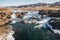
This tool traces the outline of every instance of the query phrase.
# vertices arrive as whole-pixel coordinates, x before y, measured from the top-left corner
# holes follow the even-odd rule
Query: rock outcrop
[[[0,40],[15,40],[13,36],[12,36],[14,33],[14,31],[13,31],[11,26],[7,25],[3,25],[5,26],[0,26]]]
[[[8,25],[10,21],[12,13],[12,10],[5,8],[0,8],[0,40],[15,40],[13,36],[12,36],[14,33],[13,29],[12,31],[12,26]]]
[[[60,10],[40,10],[39,13],[41,15],[46,15],[50,17],[60,17]]]
[[[4,25],[10,21],[9,19],[10,19],[12,14],[12,10],[5,8],[0,8],[0,25]]]
[[[28,13],[26,12],[16,12],[16,14],[18,18]]]

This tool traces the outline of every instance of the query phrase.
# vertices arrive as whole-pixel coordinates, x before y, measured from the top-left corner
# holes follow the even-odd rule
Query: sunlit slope
[[[48,7],[50,6],[38,6],[34,7],[30,7],[18,8],[12,8],[10,9],[21,10],[60,10],[60,6]]]

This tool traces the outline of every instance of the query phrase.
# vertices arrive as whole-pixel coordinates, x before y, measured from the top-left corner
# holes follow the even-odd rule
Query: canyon
[[[46,34],[45,36],[47,37],[47,38],[44,39],[50,38],[49,34],[46,34],[46,33],[50,33],[51,36],[53,35],[53,37],[52,38],[54,39],[53,37],[54,37],[58,35],[58,37],[55,37],[58,38],[58,40],[60,39],[60,38],[58,38],[58,37],[60,37],[59,35],[60,33],[59,33],[60,31],[59,30],[60,29],[60,21],[59,22],[60,18],[59,18],[60,17],[60,6],[47,6],[46,4],[45,6],[32,6],[32,7],[31,6],[28,6],[28,7],[22,7],[21,9],[19,6],[18,8],[12,8],[12,7],[8,7],[6,8],[5,6],[4,8],[0,8],[0,40],[19,40],[20,39],[20,40],[25,40],[25,39],[30,40],[30,39],[35,39],[32,37],[32,33],[34,37],[36,37],[38,33],[37,32],[41,32],[41,34],[43,34],[44,35],[44,32]],[[33,34],[37,33],[36,35]],[[46,30],[49,30],[49,31],[46,31]],[[52,30],[53,32],[50,32]],[[48,25],[49,27],[47,27]],[[38,36],[40,36],[40,34]],[[48,37],[46,35],[48,35]],[[35,24],[36,24],[36,27]],[[50,19],[50,18],[52,18]],[[53,26],[51,27],[51,26]],[[42,29],[44,29],[42,30]],[[43,31],[45,31],[43,32]],[[52,20],[53,20],[53,21]],[[42,29],[41,29],[42,28]],[[50,29],[50,30],[49,29]],[[53,29],[53,30],[52,30]],[[46,32],[45,32],[46,31]],[[30,34],[31,33],[31,34]],[[56,34],[55,33],[56,33]],[[41,35],[42,36],[42,35]],[[31,38],[32,37],[32,38]],[[38,37],[39,38],[39,37]],[[42,39],[43,39],[43,38]],[[56,40],[57,40],[57,39]]]

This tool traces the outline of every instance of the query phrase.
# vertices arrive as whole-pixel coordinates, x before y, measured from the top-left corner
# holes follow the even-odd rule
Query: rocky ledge
[[[10,9],[4,8],[0,8],[0,40],[15,40],[13,36],[12,36],[14,33],[13,29],[12,31],[12,26],[8,25],[10,21],[12,13],[12,10]]]
[[[0,40],[14,40],[14,37],[12,36],[14,33],[14,31],[13,31],[11,26],[9,25],[3,25],[5,26],[0,26]]]
[[[4,8],[0,8],[0,25],[4,25],[9,22],[10,17],[11,19],[12,10],[10,9]]]

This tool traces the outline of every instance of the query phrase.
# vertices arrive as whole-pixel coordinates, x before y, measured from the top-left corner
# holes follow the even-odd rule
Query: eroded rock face
[[[5,26],[0,26],[0,40],[15,40],[13,36],[12,36],[14,33],[14,31],[13,31],[11,26],[7,25],[3,25]]]
[[[5,13],[0,13],[0,25],[4,25],[10,21],[11,15],[9,15]]]
[[[18,18],[28,13],[26,12],[16,12],[16,14]]]
[[[10,20],[12,14],[12,10],[5,8],[0,8],[0,25],[4,25],[8,23]]]
[[[17,18],[19,18],[28,13],[26,12],[12,12],[12,10],[8,9],[2,9],[1,7],[0,12],[0,25],[4,25],[9,23],[10,22],[12,17],[11,18],[11,14],[13,17],[13,14],[16,15]]]
[[[41,10],[40,9],[39,14],[44,15],[44,14],[50,17],[60,17],[60,10]]]
[[[17,18],[19,18],[27,13],[28,12],[16,12],[14,15],[14,12],[9,11],[11,10],[5,9],[0,9],[0,40],[15,40],[15,39],[12,35],[14,34],[14,30],[13,32],[11,25],[10,27],[9,22],[11,22],[13,19],[13,22],[15,17],[12,16],[16,15]]]
[[[7,13],[7,14],[12,12],[12,9],[6,8],[0,8],[0,12],[4,12]]]

